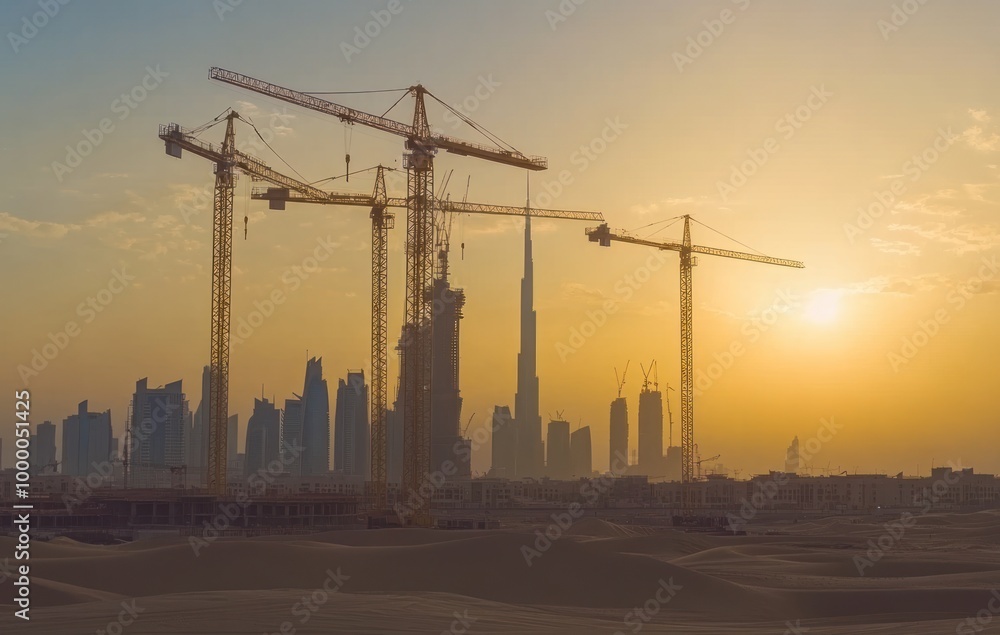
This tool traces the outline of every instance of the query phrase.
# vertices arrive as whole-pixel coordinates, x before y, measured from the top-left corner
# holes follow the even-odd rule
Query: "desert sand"
[[[920,518],[859,576],[856,557],[870,558],[868,540],[879,541],[893,517],[835,517],[806,522],[752,522],[746,536],[709,535],[623,525],[592,518],[580,519],[528,566],[521,547],[535,545],[534,527],[480,531],[402,530],[343,531],[284,537],[218,539],[196,556],[184,537],[166,537],[108,546],[87,545],[64,538],[34,543],[32,554],[32,607],[30,624],[12,617],[12,581],[0,584],[0,632],[7,634],[59,635],[75,633],[181,634],[278,633],[286,621],[285,633],[719,633],[900,634],[1000,633],[1000,615],[989,611],[995,588],[1000,590],[1000,511],[967,514],[930,514]],[[0,553],[13,553],[13,539],[0,537]]]

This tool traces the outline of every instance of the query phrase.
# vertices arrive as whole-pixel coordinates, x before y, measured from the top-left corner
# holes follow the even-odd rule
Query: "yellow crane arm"
[[[543,170],[547,168],[547,160],[543,157],[525,155],[515,150],[494,148],[437,134],[424,134],[413,126],[351,108],[305,93],[284,87],[218,67],[211,67],[209,74],[210,78],[262,94],[296,105],[336,117],[346,122],[361,124],[415,141],[425,146],[441,148],[449,152],[465,156],[469,156],[531,170]],[[426,91],[420,86],[411,86],[408,91],[421,97]]]

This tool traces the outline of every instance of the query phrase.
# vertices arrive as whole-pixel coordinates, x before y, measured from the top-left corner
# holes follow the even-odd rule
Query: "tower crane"
[[[672,412],[670,404],[669,393],[674,390],[669,384],[667,384],[664,397],[665,396],[667,408],[668,415],[669,429],[669,447],[673,447],[673,425]]]
[[[701,468],[702,464],[708,462],[713,461],[718,459],[722,456],[719,454],[711,457],[696,460],[695,463],[697,470],[697,479],[700,480],[702,476]]]
[[[788,267],[804,268],[804,264],[799,261],[775,258],[763,255],[695,245],[691,244],[690,215],[684,215],[683,237],[681,242],[664,242],[640,238],[623,231],[610,229],[606,223],[586,231],[589,240],[607,248],[614,241],[651,247],[663,250],[677,251],[680,256],[680,328],[681,350],[681,415],[682,483],[690,483],[695,477],[693,400],[694,396],[693,365],[693,290],[692,272],[697,263],[695,254],[723,257]]]
[[[404,166],[407,170],[407,188],[406,284],[404,322],[415,330],[416,336],[409,351],[416,363],[403,365],[404,446],[405,450],[402,493],[416,492],[429,471],[432,298],[429,292],[433,281],[433,159],[439,148],[454,153],[530,170],[547,169],[547,160],[541,157],[527,156],[512,147],[490,147],[432,133],[427,117],[425,97],[429,96],[455,112],[421,85],[410,86],[405,91],[416,99],[411,125],[343,106],[304,92],[296,91],[215,66],[209,73],[210,78],[336,117],[345,123],[357,123],[405,138]],[[430,523],[429,511],[424,504],[415,514],[414,524],[425,525]],[[491,140],[500,145],[500,140],[491,135]],[[468,121],[467,117],[456,112],[461,119]]]
[[[617,368],[615,368],[617,391],[617,397],[621,398],[622,394],[622,390],[625,383],[625,380],[630,362],[630,359],[626,364],[620,379],[618,375]]]
[[[236,150],[234,123],[241,116],[231,109],[224,117],[220,116],[213,123],[196,130],[188,130],[174,123],[160,126],[158,137],[165,142],[167,154],[179,158],[185,150],[215,163],[216,180],[213,210],[213,250],[209,430],[209,442],[207,482],[209,491],[222,496],[226,490],[229,352],[233,215],[233,195],[237,171],[242,171],[258,181],[266,181],[285,189],[332,203],[372,206],[374,220],[379,199],[378,187],[374,196],[329,193],[272,170],[263,161]],[[225,138],[221,146],[202,141],[195,135],[224,120],[226,124]]]
[[[376,488],[374,503],[381,510],[385,501],[387,452],[385,430],[387,371],[386,361],[387,341],[387,275],[387,229],[392,227],[392,215],[387,208],[407,208],[407,198],[387,197],[383,170],[388,169],[380,166],[377,173],[375,190],[372,196],[333,194],[325,193],[305,184],[295,188],[286,187],[255,187],[251,194],[251,199],[268,201],[271,210],[285,210],[286,202],[370,207],[372,222],[372,361],[371,422],[372,431],[371,458],[373,487]],[[529,211],[523,207],[486,204],[465,201],[435,200],[433,205],[447,215],[460,213],[511,216],[528,216]],[[603,221],[603,215],[597,212],[539,209],[531,209],[529,214],[533,217],[567,220]],[[438,255],[440,272],[447,272],[448,236],[450,232],[450,223],[443,224],[444,244]]]
[[[620,379],[620,381],[617,372],[617,368],[615,369],[616,375],[617,390],[617,394],[618,398],[621,398],[623,388],[626,380],[627,372],[630,362],[630,360],[627,362]]]

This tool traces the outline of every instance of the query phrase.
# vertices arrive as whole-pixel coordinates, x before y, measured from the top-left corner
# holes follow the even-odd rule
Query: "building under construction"
[[[468,446],[468,441],[462,438],[460,424],[462,400],[459,385],[460,348],[459,344],[460,322],[465,301],[465,295],[462,289],[452,288],[448,278],[447,257],[446,251],[441,257],[439,275],[433,282],[434,310],[432,341],[431,404],[431,471],[441,470],[448,460],[457,467],[456,478],[471,478],[471,462],[465,459],[470,455],[461,448]]]
[[[662,394],[655,383],[651,387],[648,378],[644,382],[639,396],[638,417],[638,472],[652,478],[664,476],[665,470],[663,455],[663,409]]]

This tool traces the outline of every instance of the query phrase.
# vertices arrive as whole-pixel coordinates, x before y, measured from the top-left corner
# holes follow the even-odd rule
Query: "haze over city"
[[[373,618],[395,593],[420,599],[414,629],[459,632],[530,625],[539,632],[613,632],[647,596],[738,632],[796,632],[799,617],[824,634],[838,620],[856,632],[894,620],[892,632],[951,632],[961,616],[994,614],[996,523],[1000,492],[993,326],[1000,305],[1000,90],[992,80],[1000,63],[1000,6],[981,0],[937,4],[926,0],[591,2],[585,0],[265,3],[254,0],[83,3],[31,0],[2,6],[5,135],[0,143],[1,373],[10,423],[0,429],[0,560],[18,548],[38,555],[15,589],[53,634],[77,616],[101,626],[114,602],[147,602],[149,628],[176,610],[190,616],[218,601],[232,605],[196,628],[279,628],[298,590],[322,588],[337,609],[320,613],[313,627],[392,633],[399,616]],[[274,576],[249,584],[235,567],[265,543]],[[650,633],[692,626],[668,613],[637,614]],[[162,581],[128,577],[126,559],[170,572]],[[496,579],[462,587],[465,571],[441,562],[470,562]],[[600,562],[631,583],[615,590],[588,572]],[[107,581],[78,573],[77,564],[101,557],[109,563]],[[540,582],[552,578],[576,583],[551,594]],[[258,607],[250,594],[279,591]]]
[[[274,134],[271,145],[310,181],[344,173],[345,125],[207,81],[210,62],[312,91],[398,88],[420,81],[446,102],[474,106],[465,112],[520,150],[549,156],[550,170],[530,176],[536,200],[566,169],[572,179],[547,206],[602,211],[613,226],[632,229],[686,212],[764,253],[808,261],[799,272],[704,258],[695,271],[695,367],[704,373],[736,341],[747,350],[698,398],[699,442],[732,467],[756,472],[774,467],[792,435],[810,436],[824,416],[845,424],[822,458],[848,470],[926,472],[933,457],[957,457],[988,470],[1000,469],[987,444],[975,443],[996,424],[983,352],[996,342],[986,324],[997,307],[993,267],[982,285],[971,285],[996,248],[996,88],[984,78],[997,64],[987,34],[994,6],[981,2],[925,9],[897,32],[880,33],[893,8],[879,4],[731,6],[736,20],[691,63],[674,58],[728,3],[584,5],[551,27],[541,5],[466,3],[402,12],[359,54],[340,51],[369,8],[304,2],[305,21],[265,4],[221,14],[198,3],[167,6],[141,2],[82,10],[71,6],[0,65],[26,99],[8,99],[4,160],[3,249],[6,297],[19,299],[1,318],[8,384],[23,384],[17,369],[72,319],[82,324],[80,336],[30,382],[41,419],[62,420],[84,398],[114,413],[120,430],[132,382],[145,375],[156,385],[180,379],[193,388],[207,359],[211,213],[206,203],[186,223],[180,207],[211,184],[211,166],[199,160],[168,161],[153,134],[158,123],[201,124],[231,105]],[[234,242],[233,328],[275,289],[288,291],[288,301],[232,351],[231,410],[249,416],[254,395],[288,395],[299,382],[307,351],[338,371],[368,366],[368,216],[353,210],[300,207],[269,214],[263,201],[246,202],[247,177],[237,186],[236,216],[250,215],[248,237]],[[625,392],[639,389],[638,363],[658,359],[660,384],[679,382],[676,256],[627,295],[622,284],[652,253],[622,246],[603,251],[585,242],[584,224],[539,221],[534,229],[541,411],[593,426],[596,457],[606,457],[606,403],[616,394],[613,367],[634,364]],[[520,230],[509,219],[466,216],[454,220],[466,254],[452,262],[454,284],[466,290],[462,369],[463,410],[484,424],[493,404],[512,402],[516,363]],[[460,199],[470,176],[469,199],[523,205],[526,181],[517,171],[442,154],[437,174],[455,170],[448,195]],[[392,137],[353,125],[352,166],[399,165],[400,143]],[[80,166],[56,177],[52,166],[106,116],[115,128]],[[398,333],[402,314],[402,227],[390,233],[390,333]],[[723,198],[719,185],[770,138],[779,147],[744,185]],[[116,269],[136,278],[100,314],[78,313],[78,305],[105,287]],[[293,290],[281,276],[316,249],[320,238],[339,246]],[[853,232],[846,230],[898,178],[905,188],[894,209]],[[147,66],[162,73],[146,99],[124,114],[111,102],[147,76]],[[559,350],[609,298],[618,310],[577,349]],[[903,346],[942,308],[950,320],[909,360]],[[469,128],[434,103],[430,123],[446,134],[475,138]],[[925,171],[914,162],[938,137],[941,129],[955,142]],[[381,112],[391,105],[384,94],[343,97],[353,107]],[[785,296],[799,303],[768,326],[753,323]],[[739,246],[696,225],[694,242],[728,248]],[[371,176],[360,175],[334,189],[370,193]],[[601,154],[580,151],[602,135],[612,139]],[[286,167],[258,141],[256,154],[279,169]],[[17,24],[20,13],[10,5],[6,22]],[[486,454],[475,457],[476,470],[489,467]],[[240,141],[256,139],[245,126]]]

